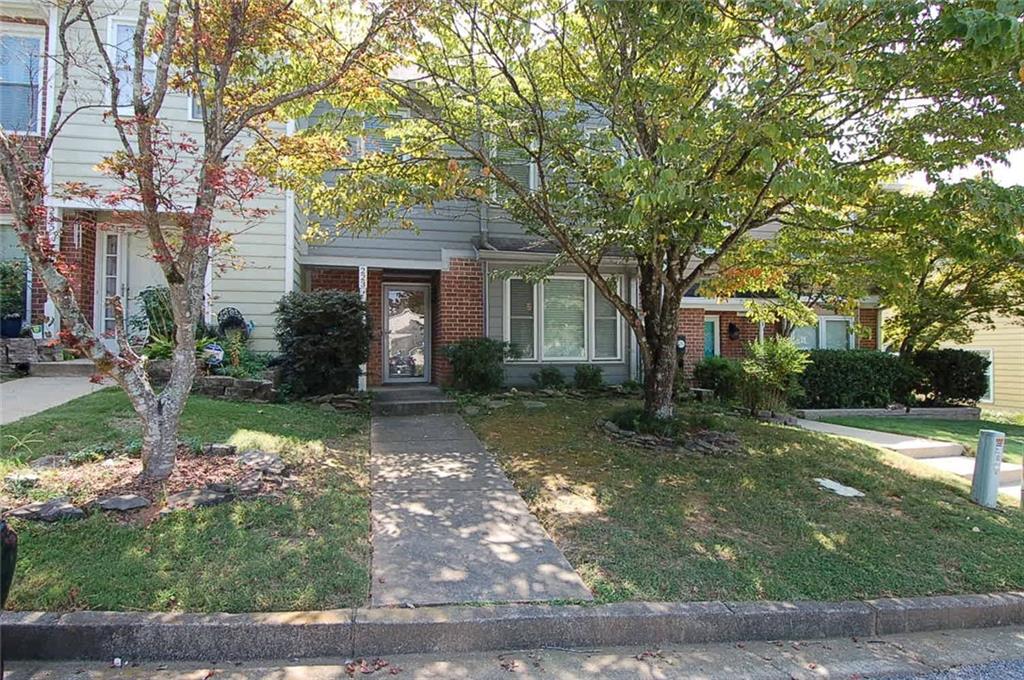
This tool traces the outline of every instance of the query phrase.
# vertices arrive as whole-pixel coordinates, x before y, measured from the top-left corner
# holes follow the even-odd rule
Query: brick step
[[[457,412],[457,404],[454,400],[446,398],[434,398],[430,399],[413,399],[398,401],[374,401],[372,408],[373,416],[396,416],[429,415],[452,413]]]
[[[87,359],[73,359],[73,360],[31,363],[29,374],[34,377],[86,377],[94,375],[97,371],[93,362]]]

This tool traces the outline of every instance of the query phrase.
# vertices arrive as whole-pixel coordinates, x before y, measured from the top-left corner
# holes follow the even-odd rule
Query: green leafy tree
[[[1019,3],[863,2],[722,1],[452,0],[408,29],[415,34],[403,74],[380,72],[381,97],[358,105],[396,146],[395,151],[349,156],[344,140],[361,116],[333,116],[283,145],[269,145],[252,159],[280,183],[295,189],[310,218],[310,237],[415,227],[410,210],[453,198],[475,200],[483,211],[502,210],[529,232],[558,245],[561,252],[549,268],[569,262],[583,271],[630,325],[645,367],[645,412],[650,416],[671,417],[678,309],[684,292],[713,273],[732,249],[804,211],[840,213],[878,183],[919,169],[937,173],[979,156],[995,157],[1024,144],[1024,100],[1018,76],[1021,54]],[[640,283],[638,304],[619,294],[601,269],[603,260],[624,255],[634,263]]]

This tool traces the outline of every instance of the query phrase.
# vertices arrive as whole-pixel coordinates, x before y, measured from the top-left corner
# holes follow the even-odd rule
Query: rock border
[[[549,647],[595,647],[841,637],[866,637],[914,632],[1024,624],[1024,591],[981,595],[941,596],[850,601],[642,603],[629,602],[590,606],[529,604],[430,607],[417,609],[363,608],[325,611],[233,614],[76,612],[62,614],[39,612],[5,612],[2,617],[5,654],[11,660],[109,660],[115,657],[134,660],[235,661],[278,658],[359,657],[415,653],[461,653]]]

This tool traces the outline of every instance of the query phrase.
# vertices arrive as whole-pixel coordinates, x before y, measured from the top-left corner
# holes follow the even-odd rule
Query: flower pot
[[[22,319],[21,315],[11,315],[0,318],[0,336],[7,338],[15,338],[20,336],[22,325]]]

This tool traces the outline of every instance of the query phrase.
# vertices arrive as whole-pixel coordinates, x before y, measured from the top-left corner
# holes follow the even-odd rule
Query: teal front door
[[[704,358],[717,356],[718,319],[705,319],[703,328],[704,330]]]

